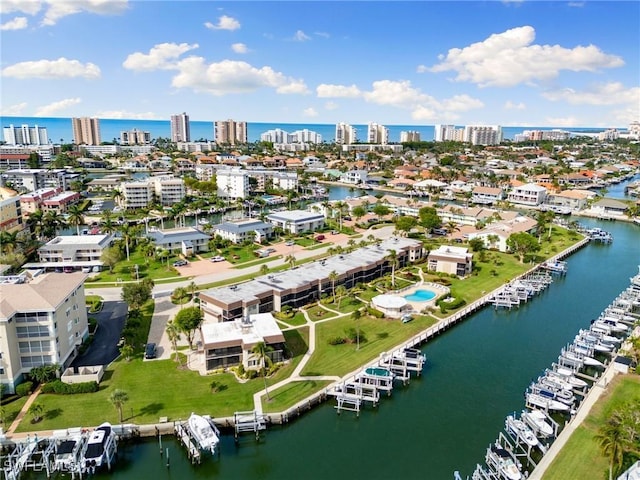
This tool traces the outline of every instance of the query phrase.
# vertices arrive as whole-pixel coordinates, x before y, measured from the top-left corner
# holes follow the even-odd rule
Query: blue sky
[[[326,123],[429,125],[440,123],[573,127],[626,127],[630,121],[640,120],[640,2],[446,1],[300,1],[245,1],[1,0],[0,114],[12,116],[168,119],[172,113],[187,112],[192,120],[210,121],[230,118],[252,122]]]

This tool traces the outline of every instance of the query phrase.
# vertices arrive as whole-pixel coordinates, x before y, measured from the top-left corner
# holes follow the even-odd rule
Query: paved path
[[[10,426],[5,435],[12,435],[15,431],[28,412],[28,411],[31,406],[35,401],[41,390],[40,384],[36,389],[30,396],[27,400],[15,419]]]

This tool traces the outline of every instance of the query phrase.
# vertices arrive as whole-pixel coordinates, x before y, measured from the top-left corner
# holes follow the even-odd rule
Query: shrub
[[[15,391],[16,393],[19,397],[23,397],[29,395],[33,392],[33,382],[30,381],[26,381],[16,386]]]
[[[245,368],[243,364],[239,364],[237,367],[237,372],[238,376],[242,377],[244,376],[246,372],[245,373]]]
[[[368,308],[367,306],[367,313],[370,315],[375,317],[376,318],[384,318],[384,313],[382,312],[381,311],[369,306]]]
[[[331,345],[338,345],[346,343],[346,339],[342,337],[336,336],[337,337],[332,337],[328,339],[328,343]]]
[[[259,373],[257,370],[251,369],[247,371],[246,372],[246,376],[248,379],[252,379],[257,378]]]
[[[59,380],[56,380],[45,384],[42,388],[42,393],[64,394],[62,395],[71,394],[93,393],[98,391],[98,383],[94,381],[69,384],[63,382]]]

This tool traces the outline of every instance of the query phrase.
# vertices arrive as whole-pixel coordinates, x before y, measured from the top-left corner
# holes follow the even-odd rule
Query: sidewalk
[[[41,390],[41,384],[36,389],[30,396],[12,423],[9,428],[5,433],[7,436],[13,434],[21,422],[28,412],[28,411],[31,406],[35,401]]]

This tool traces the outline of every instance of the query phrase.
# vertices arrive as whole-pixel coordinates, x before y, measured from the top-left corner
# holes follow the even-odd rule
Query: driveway
[[[86,352],[74,360],[71,365],[73,367],[95,365],[107,365],[117,358],[119,354],[119,349],[117,345],[127,316],[127,306],[125,302],[119,301],[104,301],[101,312],[88,314],[96,319],[98,323],[98,327],[92,343]]]

